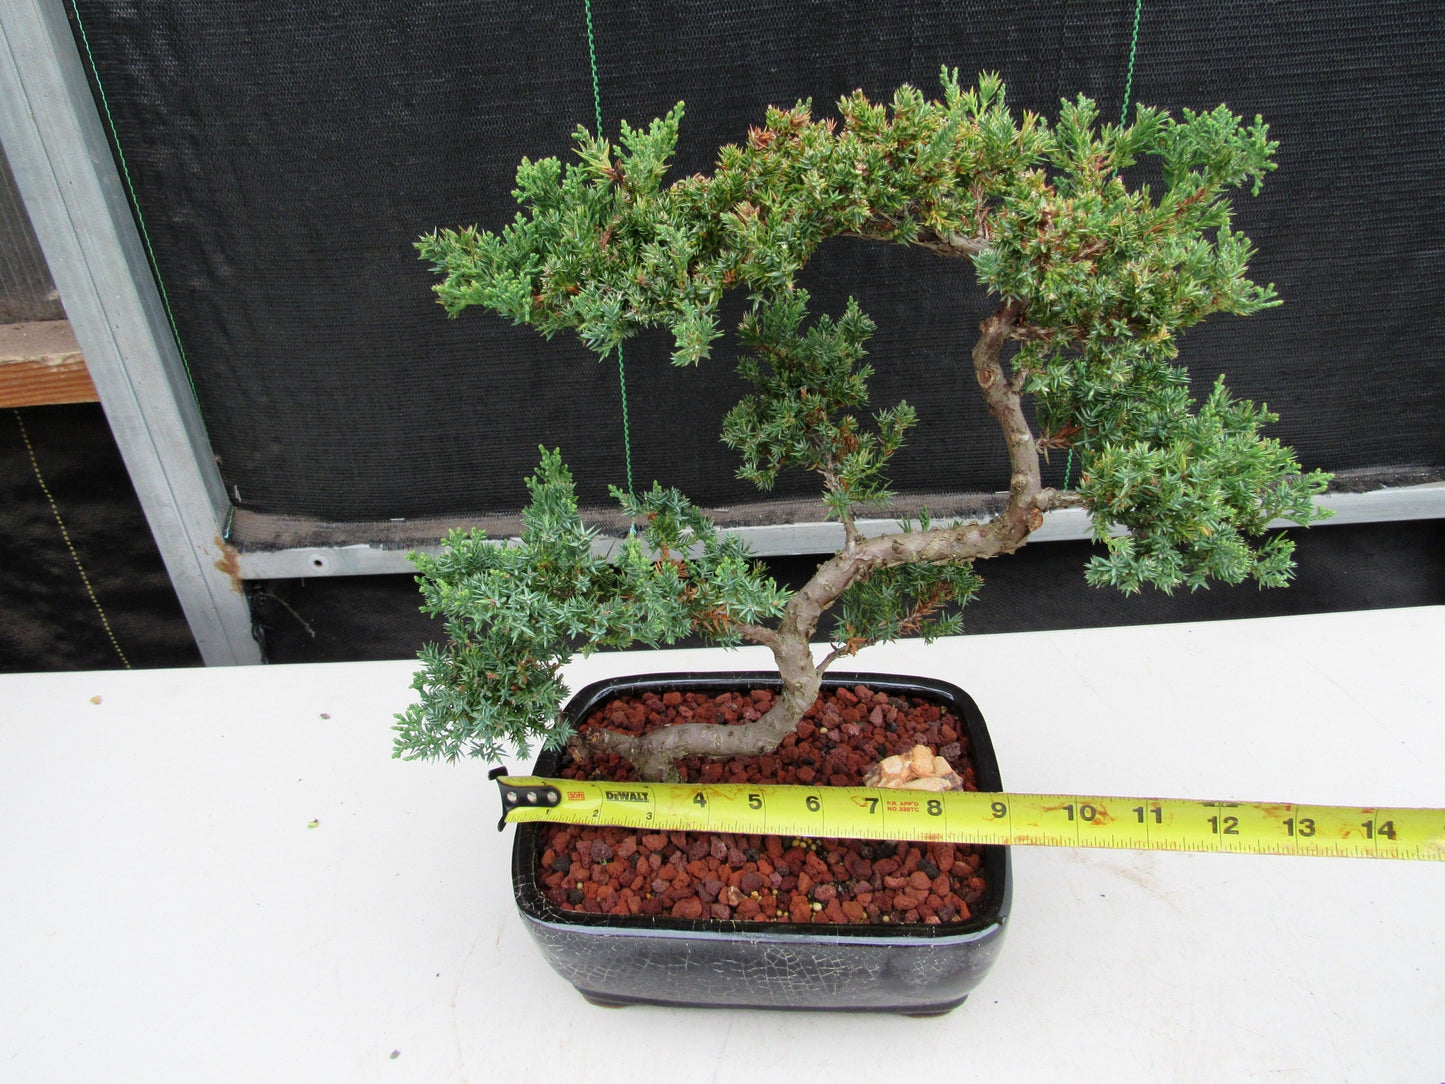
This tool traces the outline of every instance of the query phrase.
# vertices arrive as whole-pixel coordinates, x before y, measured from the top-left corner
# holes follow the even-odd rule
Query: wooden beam
[[[48,405],[100,401],[69,321],[61,320],[0,325],[0,408]]]

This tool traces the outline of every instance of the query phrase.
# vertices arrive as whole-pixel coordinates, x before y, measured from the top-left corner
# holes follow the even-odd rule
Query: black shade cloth
[[[502,226],[515,212],[508,193],[519,158],[570,155],[570,130],[594,115],[583,0],[506,5],[479,2],[239,4],[190,0],[75,0],[71,15],[123,157],[228,490],[241,509],[339,521],[516,510],[539,443],[562,448],[587,503],[606,503],[606,485],[624,481],[618,374],[566,337],[549,342],[486,313],[445,321],[411,244],[436,225]],[[1445,339],[1439,273],[1445,249],[1444,8],[1433,3],[1146,2],[1131,83],[1133,100],[1177,110],[1227,104],[1244,115],[1263,114],[1280,144],[1279,167],[1259,199],[1239,198],[1237,224],[1259,247],[1253,276],[1277,284],[1286,306],[1243,320],[1219,316],[1184,337],[1185,357],[1202,388],[1224,370],[1237,394],[1268,402],[1307,467],[1445,466]],[[819,114],[855,87],[882,98],[906,80],[934,94],[940,65],[1003,74],[1014,106],[1056,115],[1059,98],[1085,92],[1116,118],[1124,97],[1134,3],[1045,3],[597,2],[593,4],[604,126],[614,135],[620,115],[639,123],[687,101],[677,172],[710,169],[718,144],[739,140],[770,104],[811,97]],[[893,247],[834,241],[809,266],[816,311],[838,312],[851,292],[880,325],[871,346],[877,406],[908,397],[922,415],[894,471],[903,492],[990,492],[1007,484],[1002,445],[973,388],[967,353],[987,304],[961,263]],[[660,334],[629,341],[626,356],[636,480],[676,484],[704,506],[757,498],[716,440],[720,418],[740,392],[726,343],[700,371],[673,370]],[[780,482],[779,496],[815,493],[810,478]]]
[[[199,665],[200,657],[100,407],[96,403],[0,410],[0,672],[81,670]]]

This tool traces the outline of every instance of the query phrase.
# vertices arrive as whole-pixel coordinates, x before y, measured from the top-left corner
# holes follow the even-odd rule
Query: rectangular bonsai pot
[[[966,921],[940,925],[768,923],[638,916],[623,917],[566,911],[550,903],[538,882],[541,831],[537,824],[518,824],[513,849],[514,892],[524,923],[550,965],[588,1000],[601,1005],[650,1004],[673,1006],[941,1013],[960,1005],[986,974],[1000,947],[1010,907],[1012,888],[1008,847],[982,847],[985,893]],[[980,790],[1002,790],[997,761],[982,717],[970,696],[951,684],[924,678],[850,674],[825,678],[824,689],[861,684],[891,695],[929,699],[954,714],[967,734]],[[613,697],[650,691],[717,692],[781,687],[777,673],[656,674],[598,682],[575,694],[565,711],[568,722],[577,728],[594,709]],[[540,777],[556,776],[558,755],[544,752],[532,772]]]

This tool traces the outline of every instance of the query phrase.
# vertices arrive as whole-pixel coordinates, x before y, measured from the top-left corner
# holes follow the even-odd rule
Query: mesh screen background
[[[502,226],[516,210],[508,195],[519,158],[570,154],[570,130],[594,117],[583,3],[293,3],[282,6],[172,0],[73,0],[72,21],[109,115],[226,483],[239,508],[334,521],[516,510],[539,444],[561,446],[588,504],[624,475],[617,372],[562,336],[550,343],[480,311],[445,320],[411,244],[436,225]],[[1427,3],[1148,3],[1140,27],[1132,100],[1177,110],[1226,102],[1239,114],[1263,114],[1280,143],[1279,166],[1259,199],[1240,198],[1236,223],[1258,246],[1253,277],[1276,283],[1287,305],[1245,320],[1218,316],[1184,336],[1184,357],[1202,386],[1226,371],[1235,393],[1268,402],[1306,465],[1337,469],[1445,463],[1445,331],[1438,277],[1445,241],[1441,6]],[[941,64],[1004,75],[1013,106],[1055,115],[1059,98],[1085,92],[1115,117],[1122,101],[1134,4],[635,2],[593,4],[605,129],[653,118],[680,99],[689,103],[676,170],[710,169],[718,144],[739,140],[769,105],[811,96],[820,115],[855,86],[882,98],[905,80],[933,93]],[[967,351],[988,304],[961,263],[895,247],[833,241],[808,268],[815,312],[838,311],[851,292],[876,321],[874,403],[910,399],[922,416],[894,473],[903,492],[969,492],[1002,489],[1007,475],[999,440],[974,391]],[[630,340],[627,357],[636,479],[678,485],[704,506],[756,499],[717,440],[718,420],[740,392],[725,343],[701,371],[673,370],[662,334]],[[797,478],[776,495],[813,494],[811,480]]]

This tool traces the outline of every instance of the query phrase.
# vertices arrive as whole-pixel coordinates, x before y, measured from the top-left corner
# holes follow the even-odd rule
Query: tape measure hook
[[[512,782],[505,766],[499,766],[489,771],[488,778],[498,783],[502,805],[502,815],[498,823],[498,830],[502,831],[507,823],[508,814],[515,809],[530,807],[555,807],[561,802],[561,792],[556,788],[546,784],[533,783],[529,785],[519,785]]]

